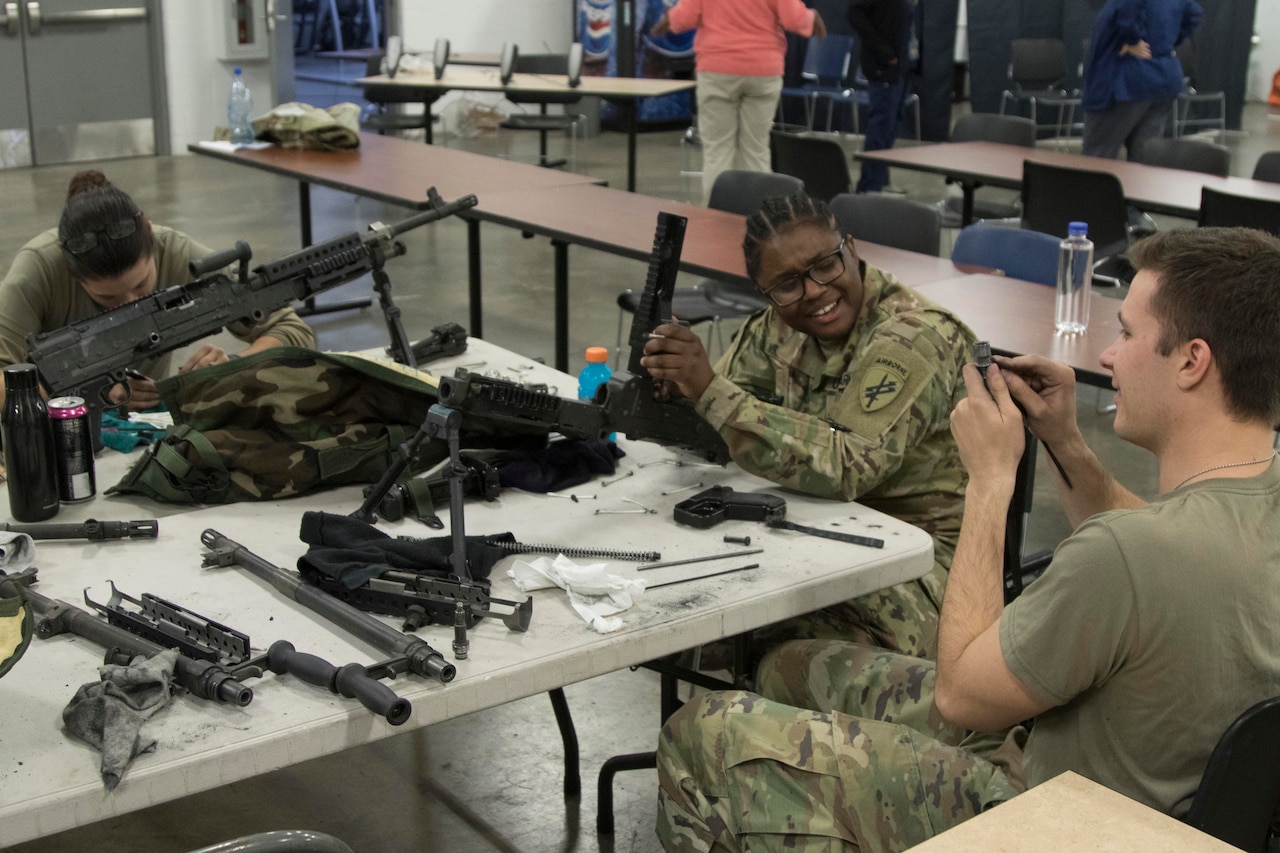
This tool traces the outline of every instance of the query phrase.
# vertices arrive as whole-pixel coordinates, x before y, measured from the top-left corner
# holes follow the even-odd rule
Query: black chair
[[[1144,143],[1141,162],[1145,164],[1194,171],[1226,177],[1230,174],[1231,151],[1227,146],[1192,138],[1157,138]]]
[[[810,196],[826,202],[838,194],[852,192],[853,188],[848,158],[842,146],[834,140],[824,137],[790,133],[774,130],[771,134],[772,171],[800,178]]]
[[[424,141],[432,143],[432,124],[431,105],[441,96],[441,92],[424,89],[415,89],[397,85],[370,84],[362,87],[362,98],[370,104],[361,112],[360,123],[362,128],[384,135],[389,131],[400,132],[420,129],[424,131]],[[378,55],[367,58],[366,77],[381,75],[383,56]],[[407,104],[422,104],[422,114],[401,112],[397,107]]]
[[[1061,38],[1022,38],[1011,41],[1011,60],[1008,69],[1008,85],[1001,95],[1000,114],[1004,115],[1008,102],[1028,101],[1030,119],[1038,125],[1038,104],[1048,99],[1058,108],[1057,127],[1061,129],[1069,95],[1062,85],[1067,75],[1065,48]]]
[[[955,263],[983,266],[998,270],[1010,277],[1031,281],[1050,286],[1056,286],[1057,271],[1061,238],[1028,229],[1007,227],[984,223],[974,223],[962,230],[957,238],[951,257]]]
[[[1090,238],[1095,246],[1095,278],[1127,283],[1134,274],[1124,256],[1129,244],[1128,213],[1123,187],[1116,176],[1108,172],[1053,165],[1026,160],[1023,165],[1022,196],[1022,224],[1024,228],[1056,236],[1060,239],[1067,236],[1069,222],[1080,221],[1088,223]]]
[[[1234,846],[1253,853],[1266,853],[1277,833],[1272,821],[1280,802],[1280,696],[1261,701],[1240,714],[1220,738],[1210,757],[1185,820],[1189,825]]]
[[[539,164],[546,167],[557,167],[565,165],[567,161],[563,158],[549,159],[547,141],[549,132],[569,132],[571,141],[570,159],[576,159],[577,128],[586,119],[582,115],[570,112],[568,108],[581,100],[581,94],[577,91],[566,93],[523,93],[508,89],[504,94],[508,101],[518,105],[535,104],[540,108],[538,113],[517,113],[509,116],[500,124],[503,128],[519,130],[533,130],[539,133]],[[569,69],[569,59],[567,54],[517,54],[513,68],[515,73],[567,76]],[[548,114],[547,107],[552,104],[564,105],[566,111],[562,114]]]
[[[782,124],[785,101],[801,97],[804,101],[807,128],[813,130],[816,97],[819,93],[830,92],[838,93],[843,90],[849,70],[854,39],[852,35],[830,34],[824,38],[811,37],[807,44],[802,72],[803,84],[798,87],[784,87],[781,91],[778,103],[776,121]],[[828,130],[830,126],[830,112],[828,118]]]
[[[1240,196],[1216,190],[1209,187],[1202,187],[1201,204],[1198,223],[1201,227],[1247,227],[1259,229],[1280,236],[1280,201]]]
[[[692,324],[710,323],[722,352],[724,348],[721,320],[748,316],[766,307],[770,302],[753,285],[709,279],[705,279],[693,288],[676,288],[672,300],[672,314]],[[804,189],[803,181],[788,175],[737,170],[726,170],[717,177],[708,202],[708,207],[747,216],[755,213],[767,198],[784,197]],[[618,294],[619,318],[614,355],[615,369],[619,366],[623,335],[623,323],[626,313],[634,314],[639,308],[640,292],[629,289]]]
[[[1280,151],[1269,151],[1263,153],[1256,162],[1251,178],[1257,180],[1280,183]]]
[[[1174,115],[1174,136],[1181,137],[1191,130],[1214,129],[1217,135],[1225,135],[1226,96],[1224,91],[1199,91],[1196,87],[1196,52],[1193,40],[1187,39],[1174,48],[1183,68],[1183,89],[1176,97]],[[1198,114],[1192,117],[1193,111]]]
[[[1036,124],[1029,119],[1019,116],[1003,115],[987,113],[970,113],[958,117],[951,130],[950,142],[985,141],[1034,148],[1036,140]],[[1016,197],[1008,201],[977,197],[975,193],[973,215],[974,219],[1008,219],[1021,217],[1020,200]],[[962,223],[964,199],[954,195],[945,199],[942,204],[943,225],[955,227]]]
[[[941,242],[941,220],[939,212],[934,206],[891,195],[842,193],[834,196],[828,204],[842,231],[856,239],[935,256],[939,254]]]

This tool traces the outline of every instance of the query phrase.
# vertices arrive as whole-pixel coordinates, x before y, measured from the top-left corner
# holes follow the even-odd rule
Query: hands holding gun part
[[[1023,427],[1040,441],[1066,487],[1072,488],[1071,480],[1053,450],[1054,446],[1061,447],[1073,438],[1071,431],[1076,431],[1074,375],[1068,366],[1035,356],[993,357],[988,341],[974,343],[974,365],[965,367],[965,378],[969,399],[961,403],[952,415],[952,426],[964,463],[972,478],[975,472],[1002,471],[1013,474],[1028,439],[1022,432]],[[1011,466],[1008,452],[1016,447]]]

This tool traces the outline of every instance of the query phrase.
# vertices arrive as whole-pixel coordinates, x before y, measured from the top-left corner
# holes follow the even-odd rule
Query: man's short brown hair
[[[1268,233],[1248,228],[1197,228],[1162,231],[1133,245],[1128,258],[1135,269],[1152,271],[1159,279],[1150,306],[1162,328],[1157,350],[1164,356],[1181,344],[1199,338],[1209,345],[1221,375],[1229,411],[1242,419],[1263,421],[1272,426],[1280,422],[1280,240]]]

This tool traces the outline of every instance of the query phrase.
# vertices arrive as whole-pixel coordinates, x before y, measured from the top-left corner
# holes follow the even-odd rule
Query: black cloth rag
[[[564,439],[553,443],[542,449],[515,456],[498,467],[498,474],[500,485],[539,493],[554,492],[587,482],[594,476],[613,474],[616,469],[616,460],[626,455],[614,441],[603,439]]]
[[[140,735],[141,725],[170,702],[172,694],[172,681],[178,653],[177,649],[167,649],[149,658],[138,656],[128,665],[108,664],[99,668],[100,681],[83,684],[61,714],[68,734],[89,744],[101,752],[101,776],[108,791],[117,787],[127,766],[135,756],[153,750],[157,741]]]
[[[439,578],[449,577],[453,572],[450,560],[453,550],[452,538],[447,535],[428,538],[393,537],[367,523],[347,516],[310,510],[302,515],[300,539],[311,547],[298,561],[298,569],[305,576],[312,571],[335,579],[348,589],[355,589],[390,569],[402,570]],[[474,581],[486,583],[493,566],[510,551],[492,543],[502,541],[515,541],[510,533],[465,537],[469,569]]]

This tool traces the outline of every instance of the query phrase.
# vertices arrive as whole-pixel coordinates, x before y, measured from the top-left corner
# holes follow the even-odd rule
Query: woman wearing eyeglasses
[[[787,636],[850,638],[904,653],[933,658],[936,652],[936,623],[946,577],[959,534],[966,476],[949,428],[949,414],[964,393],[961,369],[971,351],[975,335],[956,317],[859,259],[853,240],[840,232],[826,205],[803,194],[769,200],[748,221],[744,249],[748,274],[773,304],[747,320],[731,346],[713,368],[697,335],[679,324],[661,325],[646,346],[643,363],[654,378],[672,383],[723,436],[736,463],[746,470],[787,487],[815,495],[859,502],[927,530],[935,540],[935,567],[920,581],[897,586],[812,614],[784,631]]]
[[[0,367],[27,360],[27,336],[34,332],[48,332],[140,298],[160,289],[190,282],[188,263],[212,252],[180,232],[151,223],[130,196],[110,183],[100,171],[84,171],[73,176],[58,227],[40,234],[21,248],[0,285]],[[227,329],[249,345],[241,355],[283,345],[315,347],[315,333],[290,309],[280,309],[257,324],[233,323]],[[153,380],[136,378],[130,382],[129,409],[144,410],[160,402]],[[186,371],[228,361],[229,355],[218,346],[204,345],[177,369]],[[133,366],[145,377],[163,377],[171,371],[171,353]],[[112,398],[122,402],[127,392],[117,385]]]

